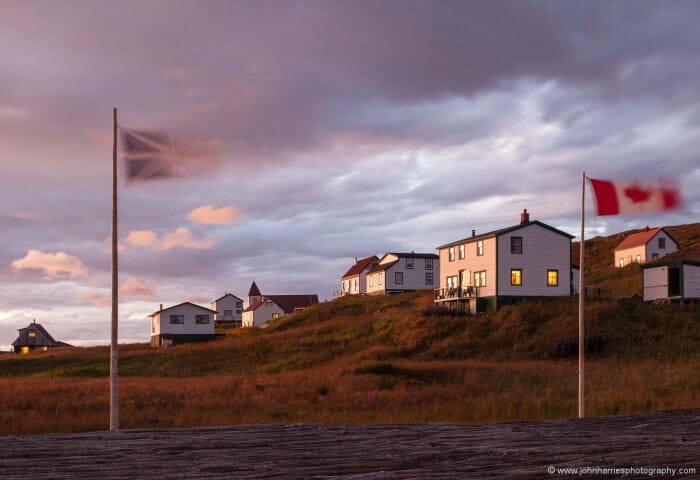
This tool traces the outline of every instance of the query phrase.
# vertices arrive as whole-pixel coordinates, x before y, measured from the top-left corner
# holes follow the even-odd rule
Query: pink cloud
[[[78,303],[92,303],[98,307],[111,307],[111,298],[105,295],[94,293],[92,294],[87,294],[78,298]]]
[[[236,206],[232,205],[220,208],[216,208],[212,205],[204,205],[193,210],[188,214],[187,218],[191,221],[197,224],[234,224],[240,219],[240,211]]]
[[[125,245],[147,247],[159,250],[168,250],[176,248],[180,248],[194,250],[206,250],[211,248],[217,242],[212,238],[197,239],[189,229],[184,227],[164,234],[160,237],[154,232],[146,230],[130,231],[125,240]]]
[[[151,231],[145,230],[131,230],[127,235],[125,242],[127,245],[136,246],[144,246],[148,247],[159,248],[160,242],[157,234]]]
[[[14,260],[10,266],[11,270],[18,273],[24,270],[42,270],[44,280],[71,279],[82,277],[86,275],[87,269],[79,258],[68,254],[64,252],[46,253],[39,250],[32,249],[22,258]]]
[[[119,289],[119,294],[123,297],[142,299],[151,299],[155,297],[155,286],[152,285],[142,280],[135,278],[131,278],[125,282]]]

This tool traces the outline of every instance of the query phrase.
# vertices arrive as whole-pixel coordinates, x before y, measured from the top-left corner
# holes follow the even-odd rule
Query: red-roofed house
[[[641,264],[656,260],[668,254],[676,252],[678,248],[677,242],[662,228],[656,228],[650,229],[648,226],[645,230],[628,235],[616,248],[614,252],[614,265],[617,267],[623,267],[632,263],[639,263]]]
[[[379,260],[375,255],[358,260],[356,258],[356,263],[343,275],[342,280],[341,295],[354,295],[367,293],[367,274],[373,265]]]

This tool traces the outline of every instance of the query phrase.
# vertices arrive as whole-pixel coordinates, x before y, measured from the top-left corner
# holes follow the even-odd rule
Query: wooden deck
[[[686,410],[634,416],[602,417],[592,419],[483,425],[429,424],[369,426],[330,425],[258,425],[170,430],[127,430],[115,432],[21,436],[0,436],[0,479],[48,479],[211,479],[224,478],[247,479],[398,479],[575,478],[579,475],[548,474],[547,467],[696,467],[700,473],[700,410]],[[660,475],[632,474],[624,478],[660,478]],[[591,475],[582,478],[623,478],[619,475]],[[697,476],[676,474],[675,478],[698,478]]]

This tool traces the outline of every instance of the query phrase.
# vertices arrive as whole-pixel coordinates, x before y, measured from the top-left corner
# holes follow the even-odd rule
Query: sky
[[[679,179],[685,201],[681,210],[663,215],[596,217],[588,197],[586,236],[605,235],[633,228],[698,222],[700,215],[700,87],[700,3],[693,1],[372,1],[368,0],[204,1],[0,1],[0,349],[8,350],[19,329],[36,319],[57,339],[76,345],[109,344],[112,111],[116,106],[122,128],[170,132],[215,145],[221,156],[218,170],[191,177],[119,186],[120,300],[120,342],[148,342],[150,312],[187,300],[206,305],[228,291],[244,298],[253,278],[264,294],[313,293],[330,300],[355,258],[395,251],[435,252],[435,247],[476,233],[517,224],[523,207],[536,219],[579,236],[582,171],[594,178],[632,180],[661,176]]]

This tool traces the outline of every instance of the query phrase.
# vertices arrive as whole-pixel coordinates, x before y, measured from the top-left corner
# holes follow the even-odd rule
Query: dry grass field
[[[342,298],[279,320],[265,330],[246,331],[213,342],[154,349],[147,345],[120,345],[121,427],[128,428],[184,427],[246,423],[393,423],[438,422],[475,423],[569,418],[576,416],[577,384],[576,340],[577,330],[576,297],[523,302],[478,316],[446,315],[433,311],[430,291],[397,296]],[[606,268],[603,257],[615,241],[594,238],[600,248],[591,248],[591,263],[607,294],[587,301],[587,414],[597,416],[700,407],[700,336],[698,331],[700,304],[651,306],[628,294],[634,274],[632,267],[611,273],[607,278],[597,270]],[[72,348],[26,356],[4,355],[0,357],[0,435],[101,430],[108,428],[108,348]],[[699,223],[679,234],[695,239]]]

